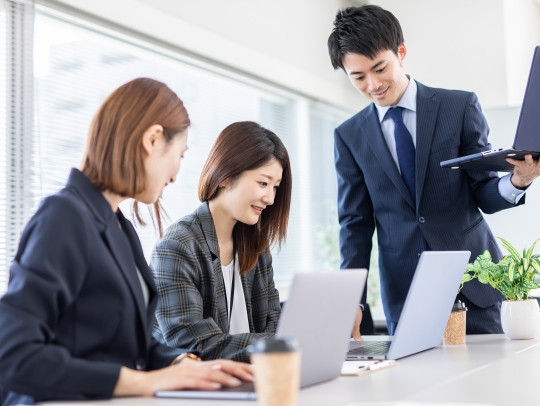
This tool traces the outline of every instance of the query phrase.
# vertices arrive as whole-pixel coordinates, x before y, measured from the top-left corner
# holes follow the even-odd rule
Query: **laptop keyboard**
[[[385,354],[388,352],[391,342],[392,341],[376,341],[374,342],[363,342],[360,347],[354,348],[350,348],[348,352],[349,354],[366,355],[374,355]]]

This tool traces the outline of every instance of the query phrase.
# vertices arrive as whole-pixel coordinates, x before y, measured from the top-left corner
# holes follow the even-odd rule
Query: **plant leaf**
[[[522,268],[520,272],[520,276],[521,275],[523,274],[523,270],[527,271],[529,268],[530,263],[528,258],[524,257],[522,260],[523,264]]]
[[[538,241],[538,239],[534,241],[532,245],[524,256],[525,257],[530,260],[531,256],[536,244]]]
[[[537,259],[533,259],[535,260],[531,261],[531,264],[536,272],[536,273],[540,274],[540,264],[539,264]]]
[[[511,263],[508,268],[508,277],[511,282],[513,281],[514,277],[514,270],[516,265],[515,263]]]
[[[462,279],[462,283],[468,282],[468,281],[472,280],[472,276],[470,274],[466,273],[467,274],[464,274]]]
[[[521,261],[521,257],[517,250],[507,241],[500,237],[497,237],[505,248],[514,259],[516,262],[520,262]]]

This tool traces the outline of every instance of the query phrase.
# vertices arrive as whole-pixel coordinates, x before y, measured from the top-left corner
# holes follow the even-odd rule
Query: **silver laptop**
[[[513,171],[514,165],[506,162],[506,158],[511,158],[520,160],[524,160],[525,155],[531,154],[534,160],[540,156],[540,137],[538,134],[538,128],[540,128],[540,114],[538,114],[538,107],[540,103],[540,48],[538,45],[535,49],[523,102],[521,109],[517,128],[512,148],[508,147],[494,149],[445,161],[441,162],[440,166],[444,168],[459,169],[470,169],[509,172]]]
[[[397,359],[433,348],[441,343],[442,337],[464,273],[470,256],[470,251],[425,251],[421,255],[392,341],[376,341],[350,342],[346,360],[368,359]]]
[[[337,272],[300,273],[295,275],[286,304],[282,310],[276,334],[277,337],[293,337],[297,339],[302,350],[301,375],[301,388],[339,377],[343,363],[343,357],[346,353],[356,312],[364,289],[367,277],[367,270],[345,270]],[[155,394],[160,397],[249,400],[257,398],[252,384],[244,384],[239,387],[212,391],[160,391]]]

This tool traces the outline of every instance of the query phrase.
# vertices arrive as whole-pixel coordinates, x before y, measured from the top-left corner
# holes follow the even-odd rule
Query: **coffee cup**
[[[445,331],[443,337],[443,345],[456,345],[465,344],[466,340],[466,315],[467,309],[464,303],[459,301],[453,305],[452,311],[449,317]]]
[[[299,349],[298,342],[292,338],[288,338],[278,339],[270,336],[269,338],[257,340],[249,349],[251,362],[254,369],[254,383],[258,401],[261,406],[296,406],[300,384],[300,367],[301,355]]]

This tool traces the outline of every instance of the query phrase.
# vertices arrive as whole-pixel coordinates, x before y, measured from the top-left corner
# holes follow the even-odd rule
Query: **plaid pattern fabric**
[[[271,253],[265,253],[261,255],[254,269],[242,275],[241,280],[245,297],[250,333],[232,335],[228,333],[227,307],[225,289],[219,256],[219,247],[212,217],[208,207],[208,202],[204,202],[195,212],[177,221],[167,229],[163,239],[158,242],[153,251],[150,266],[154,274],[159,296],[153,333],[156,339],[172,347],[185,348],[199,351],[203,359],[225,358],[248,362],[249,358],[246,349],[254,338],[268,336],[275,333],[281,309],[278,292],[274,286]]]

